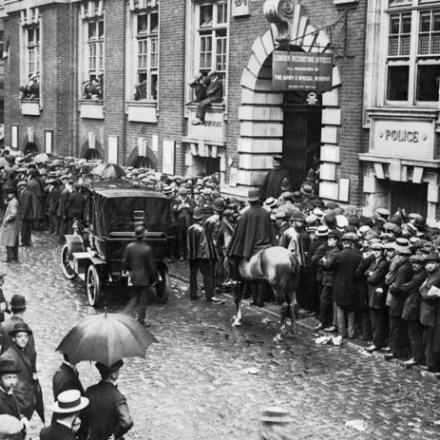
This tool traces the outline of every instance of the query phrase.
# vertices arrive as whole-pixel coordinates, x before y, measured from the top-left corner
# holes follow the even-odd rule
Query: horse
[[[282,341],[289,331],[293,333],[295,318],[296,297],[295,292],[299,270],[299,262],[295,254],[283,247],[277,246],[272,246],[259,251],[249,259],[244,258],[240,260],[238,268],[239,274],[242,281],[253,281],[268,282],[274,294],[276,301],[281,307],[281,326],[279,332],[274,339],[276,341]],[[239,285],[235,287],[241,292],[235,295],[236,312],[233,318],[232,326],[237,327],[241,325],[242,314],[241,307],[242,293]],[[288,329],[287,322],[290,317],[290,326]]]

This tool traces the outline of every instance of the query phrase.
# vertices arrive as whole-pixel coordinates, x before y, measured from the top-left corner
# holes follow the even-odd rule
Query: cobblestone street
[[[129,359],[121,372],[120,389],[127,397],[136,425],[126,438],[148,440],[189,440],[206,439],[215,440],[258,439],[259,415],[264,407],[276,405],[289,409],[294,419],[295,439],[439,439],[439,428],[435,422],[440,420],[439,384],[435,379],[357,351],[348,346],[336,347],[315,345],[313,333],[298,326],[295,336],[278,345],[271,342],[276,330],[276,319],[253,309],[245,309],[243,327],[233,330],[229,324],[234,308],[229,301],[222,305],[209,304],[204,301],[190,302],[179,282],[167,306],[153,305],[146,314],[151,324],[151,330],[160,342],[149,349],[146,359]],[[34,240],[34,246],[28,249],[20,248],[21,264],[8,266],[4,291],[8,299],[14,293],[22,293],[29,299],[26,319],[34,330],[38,355],[37,363],[49,419],[52,396],[51,378],[62,357],[54,350],[67,331],[84,317],[96,313],[94,309],[87,307],[83,284],[65,280],[59,265],[59,247],[53,238],[41,233]],[[79,368],[83,385],[88,386],[99,380],[94,364],[82,363]],[[108,311],[121,311],[124,299],[112,294]],[[365,431],[360,431],[347,426],[346,421],[364,421]],[[34,414],[32,439],[38,438],[39,422]]]

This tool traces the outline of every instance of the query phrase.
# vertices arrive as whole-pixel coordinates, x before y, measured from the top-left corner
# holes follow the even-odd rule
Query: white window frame
[[[199,73],[201,69],[207,72],[211,70],[216,70],[222,73],[221,78],[223,85],[223,101],[226,105],[228,93],[229,50],[229,32],[231,8],[230,4],[230,0],[209,0],[201,1],[187,0],[187,14],[186,33],[187,31],[186,42],[187,52],[186,57],[187,61],[186,76],[185,80],[186,84],[186,99],[189,103],[193,98],[193,91],[188,84]],[[211,47],[212,53],[210,66],[201,66],[201,61],[200,57],[201,49],[201,32],[211,32]],[[217,69],[217,48],[215,36],[216,32],[225,30],[224,42],[226,51],[225,55],[225,69]],[[200,18],[201,8],[209,5],[213,5],[213,22],[211,26],[204,27],[200,26]],[[218,4],[226,5],[226,23],[217,23],[217,18]]]
[[[384,36],[387,41],[383,64],[384,68],[382,76],[384,81],[383,100],[384,105],[401,106],[437,107],[440,99],[432,101],[423,101],[417,100],[418,78],[418,67],[425,65],[433,65],[440,66],[440,48],[437,54],[430,53],[426,54],[419,54],[420,22],[421,14],[431,11],[440,13],[440,2],[427,0],[411,0],[396,6],[390,6],[386,5],[383,24]],[[390,17],[399,14],[407,14],[411,16],[411,28],[410,37],[409,54],[403,54],[389,55],[390,27]],[[408,95],[407,100],[391,100],[387,99],[388,89],[388,66],[408,66]],[[439,36],[440,39],[440,31],[437,31]]]
[[[78,19],[78,38],[79,42],[78,65],[78,94],[80,100],[85,100],[84,93],[84,83],[94,77],[98,78],[101,74],[105,83],[105,37],[106,33],[105,24],[105,18],[102,0],[80,3],[80,13]],[[101,57],[102,62],[100,66],[96,65],[93,69],[90,65],[90,47],[96,46],[96,64]],[[96,38],[89,39],[89,23],[96,23]],[[99,23],[102,22],[103,30],[102,38],[99,34]],[[98,101],[102,102],[104,97]],[[101,52],[99,56],[99,52],[98,48]]]
[[[43,37],[42,28],[42,23],[38,8],[32,8],[30,9],[21,11],[20,18],[19,46],[20,48],[20,86],[26,86],[29,82],[31,77],[35,74],[37,74],[39,78],[39,94],[40,108],[42,104],[43,67],[42,46]],[[35,55],[34,58],[34,65],[37,67],[31,71],[30,68],[30,48],[28,42],[28,36],[31,29],[34,31],[34,35],[38,35],[38,42],[34,42],[33,47]]]
[[[157,3],[154,7],[149,7],[142,9],[128,10],[128,32],[127,37],[128,41],[127,48],[127,67],[126,71],[127,85],[127,93],[126,100],[129,102],[144,103],[157,103],[158,99],[159,87],[160,37],[159,38],[160,20],[160,15]],[[135,99],[135,87],[139,82],[139,73],[145,72],[147,81],[145,98]],[[145,33],[138,34],[138,19],[143,16],[147,16],[147,29]],[[140,55],[139,48],[141,40],[146,47],[144,67],[139,65],[139,59]],[[157,14],[157,27],[153,30],[151,27],[152,15]],[[156,96],[154,96],[152,86],[153,78],[155,78],[156,84]],[[154,45],[156,49],[152,57]]]

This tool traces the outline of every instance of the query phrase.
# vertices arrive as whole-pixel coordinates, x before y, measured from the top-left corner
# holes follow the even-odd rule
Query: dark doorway
[[[38,153],[39,150],[37,145],[33,142],[28,142],[24,148],[24,150],[23,152],[25,156],[29,154],[34,154]]]
[[[220,158],[205,157],[199,156],[193,156],[193,169],[196,171],[194,175],[202,174],[206,176],[216,173],[220,171]]]
[[[317,95],[317,102],[313,105],[309,105],[306,92],[289,92],[284,94],[284,102],[283,155],[285,166],[290,169],[291,173],[292,188],[297,191],[305,179],[308,170],[312,168],[316,170],[319,167],[321,138],[321,96]]]
[[[395,212],[399,208],[404,208],[407,213],[415,212],[420,214],[426,218],[427,210],[427,183],[417,184],[403,182],[390,182],[389,185],[391,208],[391,212]]]
[[[88,149],[87,149],[83,155],[83,157],[87,160],[94,160],[101,159],[101,156],[98,150],[90,148]]]
[[[133,167],[136,168],[149,168],[153,169],[154,167],[152,162],[148,157],[142,156],[137,156],[134,160],[132,164]]]

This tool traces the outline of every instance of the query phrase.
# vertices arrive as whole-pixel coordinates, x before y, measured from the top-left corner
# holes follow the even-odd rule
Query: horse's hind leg
[[[241,326],[242,322],[241,321],[242,317],[241,304],[243,293],[243,288],[242,283],[238,282],[237,283],[234,287],[234,302],[236,306],[236,312],[232,320],[232,325],[233,327],[237,327]]]

